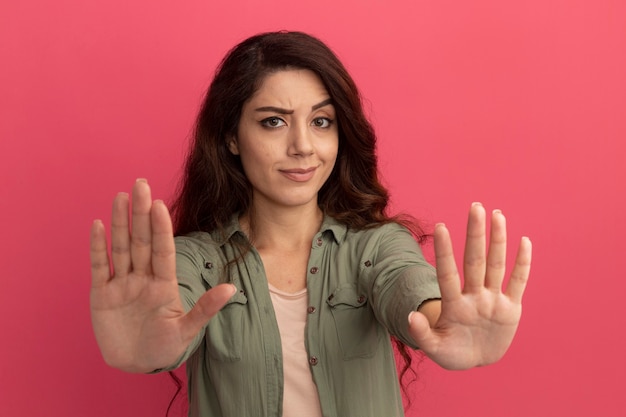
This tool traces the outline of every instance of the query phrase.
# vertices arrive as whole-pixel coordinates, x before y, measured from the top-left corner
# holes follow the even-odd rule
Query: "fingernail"
[[[136,182],[140,182],[147,183],[147,179],[143,178],[138,178],[137,177]]]
[[[502,211],[499,209],[494,209],[492,213],[495,214],[502,214]]]
[[[414,311],[411,311],[408,316],[408,323],[410,327],[412,321],[412,317],[414,313]]]
[[[235,295],[237,291],[237,287],[233,284],[230,284],[232,292],[231,295],[231,297]]]
[[[443,227],[443,228],[447,227],[445,225],[445,223],[441,222],[440,223],[436,223],[435,226],[435,228],[439,228]]]
[[[472,206],[482,206],[482,203],[480,202],[474,202],[473,201]]]

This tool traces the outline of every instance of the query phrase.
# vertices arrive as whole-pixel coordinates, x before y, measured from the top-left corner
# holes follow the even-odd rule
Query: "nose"
[[[308,127],[307,123],[296,123],[292,128],[290,133],[289,150],[289,154],[295,156],[308,156],[314,153],[314,147],[312,133]]]

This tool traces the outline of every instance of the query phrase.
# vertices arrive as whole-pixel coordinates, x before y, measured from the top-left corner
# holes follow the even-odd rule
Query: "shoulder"
[[[177,253],[185,253],[189,254],[195,252],[203,253],[212,252],[218,249],[220,244],[212,238],[211,234],[204,232],[194,232],[189,234],[175,237],[174,240]]]
[[[363,247],[380,248],[381,245],[398,244],[406,245],[406,244],[418,246],[417,242],[409,230],[405,227],[395,222],[391,222],[371,228],[359,230],[349,230],[346,234],[345,241],[349,244]]]
[[[225,245],[229,244],[235,234],[242,234],[238,219],[239,215],[235,212],[229,221],[223,229],[215,229],[209,232],[201,231],[196,231],[181,235],[175,237],[175,243],[178,251],[179,246],[183,250],[187,249],[216,250]]]
[[[199,232],[194,232],[184,235],[177,236],[174,238],[177,249],[179,246],[182,248],[203,247],[208,246],[217,246],[217,242],[213,238],[210,233],[197,231]]]
[[[189,234],[175,237],[174,239],[176,250],[177,262],[186,261],[198,265],[204,265],[208,262],[216,263],[221,257],[220,242],[216,242],[210,234],[205,232],[194,232]]]
[[[375,227],[357,230],[348,228],[342,238],[337,240],[337,248],[333,253],[336,261],[343,265],[359,265],[359,269],[368,268],[372,265],[391,262],[399,262],[411,264],[418,263],[424,263],[424,258],[419,244],[407,228],[397,223],[386,223]]]
[[[363,261],[365,266],[371,266],[374,268],[365,268],[369,270],[377,270],[380,268],[389,268],[393,269],[411,266],[422,266],[432,268],[425,259],[421,246],[410,231],[402,225],[394,222],[381,225],[374,228],[352,232],[347,234],[346,241],[348,246],[352,248],[349,252]]]

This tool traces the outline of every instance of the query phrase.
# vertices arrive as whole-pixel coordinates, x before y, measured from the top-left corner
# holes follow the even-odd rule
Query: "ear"
[[[239,155],[239,151],[236,139],[234,136],[227,140],[227,144],[229,149],[231,153],[235,155]]]

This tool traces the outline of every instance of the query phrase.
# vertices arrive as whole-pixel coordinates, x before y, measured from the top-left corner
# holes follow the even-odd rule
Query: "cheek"
[[[338,140],[328,142],[324,148],[323,147],[323,152],[326,159],[330,160],[334,160],[337,158],[338,154]]]
[[[259,172],[266,171],[272,165],[272,161],[275,159],[271,148],[267,147],[258,146],[256,147],[246,147],[242,150],[240,146],[242,163],[246,172]]]

